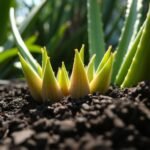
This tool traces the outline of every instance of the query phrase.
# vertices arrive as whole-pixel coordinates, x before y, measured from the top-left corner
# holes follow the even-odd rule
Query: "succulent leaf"
[[[57,81],[60,82],[61,74],[62,70],[63,69],[59,67],[58,69],[57,76]],[[60,84],[60,83],[59,82],[59,84]]]
[[[92,93],[96,92],[105,93],[107,90],[111,81],[112,68],[113,64],[114,56],[112,53],[109,58],[105,64],[102,68],[95,76],[93,80],[91,81],[90,86],[90,92]]]
[[[128,0],[127,2],[126,17],[125,21],[124,26],[122,29],[122,32],[120,37],[118,46],[116,50],[117,52],[113,67],[113,72],[112,77],[113,83],[115,80],[121,65],[124,57],[129,48],[133,41],[134,40],[139,28],[141,15],[141,9],[143,5],[142,4],[143,0]]]
[[[129,69],[132,62],[133,58],[135,54],[139,43],[141,38],[144,26],[144,23],[143,25],[140,29],[140,30],[137,35],[135,40],[130,47],[130,48],[126,54],[125,56],[122,64],[116,77],[115,84],[119,85],[120,86],[125,78],[126,74],[127,74],[128,70]]]
[[[99,3],[101,1],[95,0],[87,0],[87,10],[88,26],[88,36],[89,50],[89,54],[91,58],[93,55],[94,54],[96,54],[95,67],[98,67],[99,63],[102,59],[104,55],[105,51],[105,49],[104,35],[103,28],[102,15],[102,11]]]
[[[148,80],[149,78],[149,72],[150,60],[149,62],[150,54],[150,49],[149,51],[150,45],[150,41],[149,43],[150,35],[150,31],[149,33],[150,25],[150,7],[149,9],[145,23],[144,29],[143,29],[141,38],[137,48],[136,52],[134,56],[131,64],[124,81],[123,82],[121,86],[122,87],[127,87],[132,86],[143,80]]]
[[[91,82],[94,77],[95,71],[95,67],[94,63],[96,56],[97,55],[93,55],[92,58],[91,58],[89,63],[87,67],[87,74],[89,82]]]
[[[84,64],[84,53],[85,45],[83,43],[79,53],[82,61]]]
[[[69,94],[69,79],[68,75],[64,62],[62,62],[62,66],[63,67],[59,68],[57,77],[60,87],[62,91],[65,96]]]
[[[32,67],[21,55],[20,53],[19,56],[22,67],[23,71],[29,87],[31,94],[35,100],[40,101],[42,101],[41,90],[42,92],[42,81],[40,77],[39,76]]]
[[[47,54],[46,48],[45,47],[41,49],[42,53],[42,77],[44,74],[44,72],[46,65],[48,55]]]
[[[79,52],[76,49],[75,51],[75,56],[74,61],[73,68],[71,76],[69,91],[71,96],[74,98],[77,98],[82,97],[90,93],[90,89],[87,75],[85,70],[84,65],[81,59]]]
[[[46,65],[45,67],[43,79],[42,90],[42,97],[44,101],[49,101],[47,100],[52,101],[50,100],[56,101],[61,99],[63,95],[61,91],[60,87],[55,77],[50,61],[48,57],[47,58]]]
[[[104,53],[104,58],[103,56],[102,60],[99,65],[96,72],[97,73],[101,70],[108,60],[111,54],[112,46],[109,46],[109,47],[105,54]]]

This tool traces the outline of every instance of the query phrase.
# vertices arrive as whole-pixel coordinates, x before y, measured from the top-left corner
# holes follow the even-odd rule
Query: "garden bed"
[[[128,149],[132,150],[139,149],[145,150],[150,148],[150,82],[141,82],[135,87],[127,89],[121,90],[115,87],[110,87],[108,92],[104,95],[96,93],[93,95],[89,95],[81,99],[71,99],[70,97],[66,97],[59,102],[51,104],[36,104],[30,95],[27,86],[24,82],[6,82],[0,84],[0,150],[24,150],[28,149],[45,150],[51,149],[82,150],[93,150]]]

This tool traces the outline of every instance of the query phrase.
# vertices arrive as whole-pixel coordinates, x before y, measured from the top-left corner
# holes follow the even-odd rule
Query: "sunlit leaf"
[[[63,67],[59,68],[57,78],[62,91],[65,96],[69,94],[69,79],[68,75],[64,62],[62,62],[62,66]]]
[[[85,45],[83,43],[82,46],[79,52],[82,62],[84,63],[84,53]]]
[[[61,91],[60,87],[55,77],[51,64],[49,60],[49,58],[47,58],[46,65],[44,68],[45,68],[43,80],[42,91],[42,97],[44,101],[56,101],[61,99],[63,95]]]
[[[108,60],[111,54],[112,46],[109,46],[109,47],[105,54],[104,53],[104,58],[103,56],[102,60],[99,65],[96,72],[97,73],[101,70]]]
[[[79,52],[76,49],[75,51],[75,55],[73,67],[72,73],[71,75],[70,86],[69,90],[70,94],[73,98],[77,98],[82,97],[90,93],[89,83],[88,80],[87,75],[85,70],[84,65],[81,59]]]
[[[42,101],[41,93],[42,89],[42,81],[40,77],[38,75],[33,69],[27,61],[26,63],[26,61],[21,55],[20,53],[19,55],[20,60],[22,67],[23,71],[29,87],[31,93],[34,99],[38,101]]]
[[[89,82],[90,83],[94,77],[95,71],[95,67],[94,63],[95,61],[96,55],[93,55],[92,58],[91,58],[89,63],[87,67],[87,74]]]
[[[95,76],[91,82],[90,85],[90,89],[91,93],[98,92],[102,93],[106,92],[110,84],[112,71],[113,61],[114,57],[113,54],[111,54],[105,65],[103,67]]]

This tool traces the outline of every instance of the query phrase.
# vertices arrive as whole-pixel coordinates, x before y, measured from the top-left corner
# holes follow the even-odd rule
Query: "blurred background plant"
[[[89,58],[88,46],[87,23],[87,13],[86,0],[21,0],[23,1],[16,0],[1,0],[0,7],[0,19],[1,17],[0,26],[0,78],[3,79],[22,78],[22,73],[20,65],[18,62],[17,52],[17,48],[11,32],[9,18],[9,9],[12,5],[16,10],[16,18],[18,27],[21,34],[29,50],[34,53],[34,56],[40,61],[41,59],[39,53],[41,53],[40,48],[44,46],[47,48],[48,52],[51,57],[52,65],[55,71],[61,65],[61,61],[64,61],[68,70],[71,69],[73,58],[75,48],[80,48],[83,43],[86,45],[85,56],[85,63],[87,63]],[[105,42],[105,47],[112,45],[115,50],[118,41],[124,21],[126,4],[127,0],[99,0],[100,7],[102,11],[101,14],[102,16]],[[145,18],[148,7],[149,0],[144,1],[144,8],[142,13],[141,24]]]

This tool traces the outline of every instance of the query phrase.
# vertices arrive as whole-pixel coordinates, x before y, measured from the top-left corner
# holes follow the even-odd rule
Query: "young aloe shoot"
[[[11,22],[13,33],[18,45],[19,51],[19,56],[23,71],[24,74],[28,84],[30,91],[35,100],[42,102],[49,101],[56,101],[61,100],[62,97],[65,96],[69,95],[74,98],[79,98],[84,96],[90,93],[98,92],[102,93],[106,92],[109,86],[111,79],[112,69],[114,57],[114,55],[111,51],[111,46],[105,54],[96,71],[95,68],[95,59],[96,55],[93,55],[88,65],[86,67],[84,64],[84,46],[83,44],[79,52],[76,48],[75,53],[75,54],[73,66],[71,75],[69,78],[69,75],[66,69],[64,62],[62,62],[62,66],[58,69],[58,72],[56,76],[55,74],[52,67],[50,59],[47,54],[47,52],[45,48],[42,49],[42,65],[39,65],[33,57],[29,52],[22,39],[15,24],[14,17],[15,16],[11,14]],[[34,62],[35,66],[31,63]],[[40,70],[40,73],[37,71],[38,70]],[[36,66],[37,69],[35,69],[35,67]],[[11,13],[13,13],[12,10]]]
[[[111,53],[109,49],[104,56],[100,64],[101,64],[102,67],[96,71],[92,68],[94,68],[94,57],[92,57],[87,67],[84,66],[83,60],[81,55],[81,51],[75,50],[75,55],[72,72],[70,78],[69,76],[65,66],[64,62],[62,62],[62,66],[58,69],[57,77],[55,74],[51,65],[50,59],[47,55],[46,49],[43,49],[42,52],[43,63],[42,70],[42,77],[41,77],[35,72],[30,64],[19,54],[20,59],[22,66],[23,71],[30,89],[31,93],[35,100],[39,100],[44,102],[47,101],[55,101],[59,100],[64,96],[70,95],[71,97],[75,98],[79,98],[84,96],[90,93],[98,92],[102,93],[106,92],[109,86],[111,79],[112,69],[114,57],[113,53]]]

